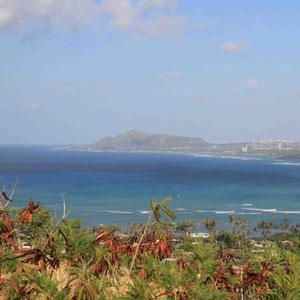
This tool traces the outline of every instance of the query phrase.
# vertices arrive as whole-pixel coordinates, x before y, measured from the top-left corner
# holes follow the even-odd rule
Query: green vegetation
[[[172,199],[168,198],[160,202],[151,200],[151,210],[145,225],[130,224],[126,234],[119,233],[119,228],[110,226],[83,228],[80,220],[69,220],[65,211],[61,220],[56,220],[49,211],[43,210],[41,206],[30,200],[28,206],[22,209],[8,208],[7,204],[10,200],[2,195],[0,215],[0,299],[169,299],[300,299],[300,241],[299,226],[290,227],[287,220],[277,226],[271,222],[260,222],[255,230],[262,233],[261,238],[249,239],[248,221],[230,216],[233,232],[222,231],[218,232],[216,220],[202,220],[210,234],[209,238],[193,238],[191,233],[196,229],[191,220],[174,224],[175,215],[166,204]],[[277,232],[271,234],[276,226]]]
[[[163,134],[151,134],[146,132],[135,130],[130,130],[114,137],[106,137],[90,145],[74,146],[61,148],[61,150],[84,151],[102,151],[125,152],[164,152],[187,153],[202,153],[252,155],[264,155],[276,158],[300,158],[300,143],[289,142],[285,141],[267,141],[244,143],[230,143],[224,144],[206,143],[203,139],[195,137],[186,137]]]

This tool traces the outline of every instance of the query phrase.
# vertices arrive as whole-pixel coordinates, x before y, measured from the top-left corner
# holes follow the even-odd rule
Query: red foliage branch
[[[35,205],[31,198],[29,202],[29,206],[22,209],[19,214],[20,216],[20,224],[25,223],[23,222],[28,221],[30,224],[32,221],[32,216],[35,211],[42,207],[42,206],[39,205],[39,203]]]

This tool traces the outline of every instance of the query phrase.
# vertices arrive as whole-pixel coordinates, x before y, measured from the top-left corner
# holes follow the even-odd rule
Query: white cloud
[[[293,91],[289,91],[279,96],[272,98],[275,100],[285,100],[296,99],[300,98],[300,92],[299,90],[295,90]]]
[[[104,0],[100,1],[92,0],[0,0],[0,31],[24,29],[27,30],[40,28],[41,32],[54,27],[61,27],[78,31],[85,25],[92,22],[101,27],[103,31],[106,23],[111,31],[126,32],[138,39],[162,37],[171,38],[180,37],[182,28],[185,24],[186,17],[182,16],[174,16],[173,12],[176,6],[176,0],[141,0],[137,1],[127,0]]]
[[[238,96],[240,94],[240,90],[238,89],[231,89],[233,90],[229,91],[228,95],[233,96]]]
[[[185,17],[178,17],[160,16],[156,18],[151,20],[140,21],[137,26],[138,32],[132,39],[138,40],[142,40],[160,37],[163,36],[169,39],[176,40],[182,38],[181,29],[185,21]]]
[[[91,0],[21,0],[0,0],[0,30],[11,29],[21,29],[27,26],[33,25],[36,26],[50,26],[62,25],[72,29],[79,29],[85,21],[86,21],[95,14],[97,7],[96,3]]]
[[[70,79],[62,79],[58,81],[58,84],[59,86],[65,88],[63,87],[68,87],[74,85],[74,81]]]
[[[36,111],[40,110],[41,107],[40,104],[34,104],[26,106],[22,106],[21,105],[20,110],[25,111]]]
[[[138,15],[138,13],[134,8],[129,0],[103,0],[99,5],[100,9],[100,13],[103,14],[108,15],[110,18],[109,24],[112,29],[115,30],[121,30],[132,29],[133,24],[135,20]]]
[[[161,84],[166,82],[167,81],[177,81],[184,80],[184,75],[183,73],[175,72],[169,72],[165,73],[161,73],[156,76],[152,81],[154,83],[156,83]]]
[[[257,92],[260,88],[259,84],[257,80],[258,79],[253,78],[249,78],[247,82],[245,87],[247,87],[245,88],[253,92]]]
[[[103,85],[104,81],[103,80],[95,79],[91,79],[89,80],[88,89],[91,90],[96,90],[100,89]]]
[[[142,11],[147,11],[151,9],[155,9],[160,10],[168,9],[171,11],[175,10],[176,2],[175,0],[141,0],[138,4],[139,10]]]
[[[100,5],[100,13],[109,17],[109,28],[115,31],[131,32],[133,35],[133,39],[138,40],[142,40],[152,38],[163,37],[171,39],[177,39],[181,37],[181,31],[185,23],[186,17],[182,16],[175,16],[171,13],[175,9],[176,0],[142,0],[134,4],[128,0],[103,0]]]
[[[195,94],[193,95],[188,98],[188,100],[198,102],[204,102],[207,100],[204,98],[199,94]]]
[[[241,42],[236,42],[227,41],[229,42],[225,42],[221,47],[221,51],[224,52],[241,52],[246,50],[248,48]]]

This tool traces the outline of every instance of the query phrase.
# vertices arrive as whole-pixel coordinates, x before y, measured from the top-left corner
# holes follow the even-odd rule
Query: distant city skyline
[[[0,144],[90,144],[106,136],[114,136],[130,129],[142,130],[147,132],[199,137],[211,143],[251,142],[265,140],[277,140],[300,141],[300,2],[295,0],[287,1],[185,0],[86,0],[10,1],[0,0],[0,43],[1,47],[0,66]]]

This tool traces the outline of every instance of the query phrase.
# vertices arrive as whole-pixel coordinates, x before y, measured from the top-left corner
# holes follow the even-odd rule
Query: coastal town
[[[213,143],[209,143],[198,137],[183,137],[165,134],[151,134],[143,131],[135,130],[130,130],[114,137],[106,137],[93,144],[67,147],[60,148],[61,150],[82,151],[98,151],[127,152],[163,152],[186,153],[205,153],[228,154],[257,155],[264,155],[272,157],[300,157],[300,143],[288,141],[286,139],[270,140],[263,140],[258,142],[240,143],[227,143],[221,144]]]

